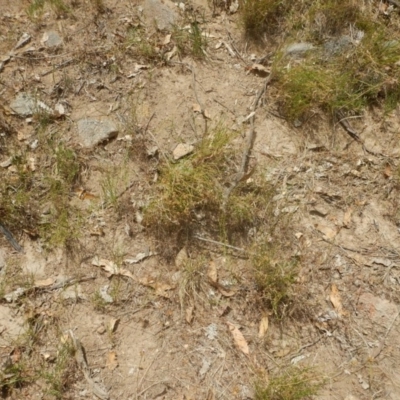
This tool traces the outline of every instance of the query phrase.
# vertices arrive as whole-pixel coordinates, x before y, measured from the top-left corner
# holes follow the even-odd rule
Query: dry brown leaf
[[[218,284],[218,289],[221,294],[226,297],[231,297],[236,294],[236,291],[232,290],[229,290],[225,288],[220,284]]]
[[[259,335],[258,333],[259,338],[263,338],[265,336],[268,329],[269,323],[268,316],[263,316],[260,322],[259,329]]]
[[[119,271],[119,275],[125,276],[131,278],[131,279],[136,281],[137,279],[133,276],[131,272],[125,269],[120,269]]]
[[[253,64],[249,69],[250,72],[262,77],[265,77],[270,74],[271,71],[270,68],[268,68],[261,64]]]
[[[56,281],[56,279],[54,278],[46,278],[48,279],[40,280],[35,281],[34,285],[36,288],[40,288],[47,287],[53,285]]]
[[[118,366],[117,355],[115,351],[110,351],[107,356],[107,360],[106,365],[108,369],[112,371],[116,369]]]
[[[338,316],[342,316],[345,315],[345,312],[342,305],[341,296],[336,285],[337,284],[332,284],[330,296],[330,300],[338,315]]]
[[[171,34],[167,34],[164,39],[162,43],[162,45],[166,45],[170,43],[171,38]]]
[[[324,239],[329,240],[334,238],[337,234],[337,230],[324,225],[318,224],[316,224],[316,229],[322,233],[324,238]]]
[[[215,284],[218,282],[218,275],[217,271],[216,264],[214,261],[210,261],[207,271],[207,275],[209,279],[210,283]]]
[[[169,298],[169,294],[166,292],[173,290],[174,288],[174,286],[166,283],[161,282],[157,282],[153,287],[155,290],[155,294],[162,297]]]
[[[204,117],[211,120],[211,118],[212,120],[211,115],[207,109],[205,109],[204,112]]]
[[[349,228],[352,220],[352,216],[353,210],[354,209],[350,208],[345,212],[343,219],[343,226],[347,228]]]
[[[229,322],[227,322],[227,324],[229,328],[235,342],[235,343],[241,351],[245,354],[249,354],[249,348],[247,343],[243,335],[237,327],[233,324]]]
[[[201,106],[197,103],[193,103],[192,108],[193,112],[196,112],[201,113],[202,111]]]
[[[114,333],[117,328],[119,324],[120,320],[119,318],[112,318],[108,323],[108,330],[110,333]]]
[[[113,262],[109,260],[103,259],[101,259],[97,257],[95,257],[92,261],[92,265],[99,267],[101,267],[106,273],[107,277],[110,277],[114,275],[118,275],[119,274],[119,270],[117,265]]]
[[[386,164],[385,168],[384,173],[385,178],[391,178],[393,174],[391,165],[390,164]]]
[[[188,256],[187,252],[186,247],[183,247],[178,253],[175,259],[175,266],[180,269],[183,268],[188,260]]]
[[[193,316],[194,306],[190,305],[192,306],[188,306],[185,311],[185,318],[187,323],[190,324],[191,324],[193,320]]]

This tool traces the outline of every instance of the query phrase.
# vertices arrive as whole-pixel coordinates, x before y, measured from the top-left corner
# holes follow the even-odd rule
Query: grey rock
[[[16,112],[19,116],[23,117],[27,117],[33,114],[36,108],[36,103],[34,98],[30,95],[26,93],[20,92],[16,97],[11,103],[10,106],[11,109]]]
[[[20,116],[23,117],[28,117],[38,112],[46,112],[50,114],[53,113],[52,109],[45,104],[28,93],[24,92],[20,92],[16,97],[10,104],[10,108]]]
[[[45,32],[42,39],[42,43],[46,45],[47,47],[52,48],[58,47],[62,45],[63,41],[62,39],[57,32],[53,31],[47,31],[49,32]]]
[[[93,147],[100,143],[110,139],[116,136],[118,132],[118,128],[112,121],[108,120],[102,120],[91,118],[85,118],[77,121],[78,134],[81,145],[88,148]]]
[[[143,5],[143,12],[145,17],[149,23],[155,22],[156,26],[158,30],[166,30],[171,28],[176,22],[178,17],[178,13],[174,9],[175,5],[172,1],[168,0],[146,0]]]
[[[287,46],[285,50],[285,54],[292,56],[300,56],[309,51],[314,49],[315,48],[313,44],[308,42],[301,42],[297,43],[294,43]]]

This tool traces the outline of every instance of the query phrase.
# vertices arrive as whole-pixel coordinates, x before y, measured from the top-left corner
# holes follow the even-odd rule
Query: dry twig
[[[230,195],[240,182],[248,178],[252,174],[254,170],[248,171],[248,165],[255,138],[255,128],[254,124],[255,120],[255,112],[257,109],[262,96],[263,96],[271,80],[271,74],[265,80],[262,88],[259,92],[251,109],[254,114],[250,118],[250,123],[251,127],[246,141],[246,145],[242,156],[242,160],[240,168],[238,173],[232,178],[230,186],[225,190],[224,196],[223,209],[225,209]]]

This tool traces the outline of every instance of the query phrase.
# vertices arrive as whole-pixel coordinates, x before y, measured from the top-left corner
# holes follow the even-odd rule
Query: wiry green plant
[[[253,248],[251,254],[251,263],[254,270],[256,283],[262,299],[271,310],[276,317],[280,318],[284,317],[286,309],[290,304],[293,287],[297,274],[297,267],[296,262],[290,260],[286,261],[279,256],[280,252],[276,245],[269,243],[257,243]]]
[[[309,368],[303,368],[291,367],[280,374],[269,379],[267,384],[257,380],[255,387],[255,400],[303,400],[310,399],[320,390],[323,381],[318,377],[313,369]]]

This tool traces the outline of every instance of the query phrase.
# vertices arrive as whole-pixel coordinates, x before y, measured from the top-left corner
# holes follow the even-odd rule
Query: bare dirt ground
[[[205,16],[202,30],[208,34],[207,57],[199,61],[190,56],[171,58],[168,63],[149,63],[142,54],[131,55],[124,47],[128,29],[139,21],[147,27],[146,35],[159,35],[159,52],[170,52],[173,46],[162,44],[169,31],[155,33],[141,1],[105,1],[103,13],[96,12],[95,2],[72,2],[72,14],[58,14],[50,6],[37,21],[27,16],[28,1],[0,0],[0,55],[6,60],[0,73],[0,102],[3,122],[11,126],[11,133],[1,136],[0,162],[7,161],[7,141],[14,143],[38,161],[43,137],[36,136],[35,123],[19,116],[9,107],[19,92],[31,92],[51,108],[61,102],[66,114],[50,126],[62,134],[63,141],[79,152],[84,167],[81,187],[89,196],[70,195],[70,203],[87,213],[74,248],[45,249],[42,242],[23,232],[12,232],[25,251],[17,254],[3,237],[0,241],[0,263],[4,280],[0,324],[4,395],[16,399],[60,398],[79,399],[254,399],[254,382],[290,365],[315,367],[325,381],[315,400],[400,399],[400,331],[399,304],[400,266],[399,171],[399,111],[386,115],[371,110],[351,122],[371,152],[367,152],[338,125],[332,126],[319,115],[319,120],[297,128],[278,117],[272,91],[267,90],[255,115],[256,137],[250,161],[275,188],[274,214],[287,221],[281,230],[293,256],[301,260],[296,313],[281,321],[273,318],[257,299],[249,260],[210,242],[202,242],[205,269],[185,283],[177,253],[188,244],[165,241],[164,249],[140,222],[140,206],[146,203],[156,178],[159,160],[170,155],[178,143],[195,144],[202,136],[204,120],[192,107],[199,101],[208,112],[210,128],[220,123],[240,131],[239,119],[247,116],[266,79],[248,72],[253,59],[265,56],[263,49],[246,46],[235,14],[219,13],[215,16],[206,1],[196,0],[184,5]],[[84,117],[112,120],[118,127],[118,135],[112,140],[84,148],[77,132],[77,122]],[[60,364],[60,345],[67,336],[82,344],[87,362],[74,360],[62,365],[67,374],[58,376],[54,366]],[[232,283],[232,292],[223,294],[209,284],[206,270],[211,260],[216,264],[220,281]],[[18,274],[36,283],[23,297],[8,301],[5,296],[21,286],[21,278],[10,279]],[[37,356],[43,373],[8,368]],[[48,335],[34,343],[23,341],[27,331],[47,327]],[[42,41],[44,33],[55,30],[63,43],[53,48]],[[238,328],[249,348],[247,355],[234,340],[233,327]],[[31,36],[31,41],[7,57],[25,32]],[[62,383],[51,392],[51,380],[46,374],[46,365]],[[264,316],[270,316],[267,334],[259,336],[259,326]],[[63,277],[78,279],[65,287],[53,286]],[[158,159],[144,153],[153,147],[158,147]],[[10,378],[18,375],[23,383],[11,385]],[[136,263],[128,262],[142,252],[146,254]],[[106,206],[107,195],[114,200],[113,207]],[[245,141],[244,134],[235,139],[241,146]],[[179,16],[179,6],[167,4]],[[190,259],[199,251],[188,249]],[[181,293],[193,293],[186,301]],[[124,272],[112,270],[117,264]],[[30,145],[38,138],[38,147]]]

